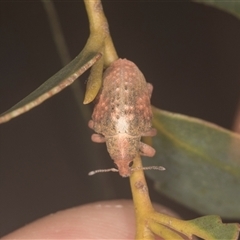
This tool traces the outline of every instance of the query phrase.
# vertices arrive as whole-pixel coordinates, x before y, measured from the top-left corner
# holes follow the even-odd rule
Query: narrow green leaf
[[[227,12],[237,17],[238,18],[240,18],[240,1],[224,0],[193,0],[194,2],[203,3],[207,5],[215,7],[219,9]]]
[[[239,224],[232,223],[230,224],[226,224],[222,223],[221,219],[217,216],[211,215],[213,216],[206,216],[195,219],[188,221],[192,230],[193,234],[204,239],[215,240],[228,240],[226,239],[232,240],[236,240],[238,239],[239,231],[240,227]]]
[[[78,56],[67,65],[54,75],[46,81],[39,87],[34,91],[22,100],[7,111],[0,115],[0,123],[6,122],[15,117],[27,111],[40,104],[47,99],[56,94],[71,84],[83,73],[89,68],[101,57],[101,53],[88,51],[82,51]]]
[[[178,233],[169,228],[154,221],[149,221],[148,224],[149,227],[154,234],[160,237],[161,237],[165,240],[185,240],[187,239],[183,237]]]
[[[146,160],[144,165],[160,165],[166,168],[165,172],[147,171],[146,173],[149,177],[155,180],[156,188],[166,195],[202,214],[216,214],[226,218],[240,218],[240,212],[240,135],[236,134],[210,123],[198,119],[185,116],[178,114],[171,113],[153,108],[154,118],[153,124],[158,131],[158,135],[153,138],[153,146],[157,151],[155,156]]]
[[[99,60],[91,69],[90,75],[87,82],[86,91],[84,99],[83,104],[87,104],[93,101],[97,95],[102,85],[102,81],[103,69],[104,60],[103,58]]]
[[[237,223],[226,224],[221,221],[220,217],[215,215],[205,216],[191,220],[185,220],[177,219],[173,217],[154,212],[151,217],[149,221],[149,228],[156,234],[166,239],[179,239],[179,237],[173,235],[170,237],[172,233],[169,231],[173,230],[175,234],[176,233],[180,234],[188,239],[192,239],[193,236],[196,236],[206,240],[237,240],[239,235],[240,225]],[[166,230],[162,226],[168,227],[168,231],[162,232]]]

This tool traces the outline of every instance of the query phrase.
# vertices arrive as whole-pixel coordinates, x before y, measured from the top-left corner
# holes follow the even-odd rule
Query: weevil
[[[141,136],[152,136],[156,135],[156,129],[152,128],[152,113],[150,101],[153,87],[150,83],[147,83],[142,73],[134,63],[126,59],[118,59],[111,64],[105,71],[103,75],[103,85],[97,97],[95,106],[93,111],[92,118],[89,122],[89,127],[93,129],[96,133],[92,135],[91,139],[95,142],[100,143],[106,142],[108,152],[116,165],[117,165],[119,173],[122,177],[128,177],[131,173],[131,163],[138,153],[142,155],[152,157],[155,153],[155,149],[141,141]]]

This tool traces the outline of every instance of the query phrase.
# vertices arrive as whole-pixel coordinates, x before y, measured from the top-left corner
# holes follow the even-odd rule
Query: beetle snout
[[[131,165],[132,161],[120,160],[116,161],[115,162],[116,166],[117,165],[119,173],[122,177],[129,177],[131,174]]]

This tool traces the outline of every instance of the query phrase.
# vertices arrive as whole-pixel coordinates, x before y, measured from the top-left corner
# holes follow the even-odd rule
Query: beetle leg
[[[89,120],[88,125],[89,128],[93,129],[94,124],[93,120]]]
[[[151,98],[152,93],[153,89],[153,85],[149,83],[147,83],[147,87],[149,92],[149,97]]]
[[[104,143],[106,140],[104,136],[100,134],[92,134],[91,139],[93,142],[100,143]]]
[[[151,137],[156,135],[157,134],[157,130],[154,128],[152,128],[146,132],[145,132],[141,135],[147,137],[147,136],[151,136]]]
[[[152,157],[154,156],[156,151],[155,150],[155,149],[148,145],[142,142],[140,142],[140,146],[139,151],[140,149],[140,154],[144,156]]]

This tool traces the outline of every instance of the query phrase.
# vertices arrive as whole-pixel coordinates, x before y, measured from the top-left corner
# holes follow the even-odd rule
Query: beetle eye
[[[133,161],[132,161],[129,163],[129,167],[132,167],[133,165]]]

